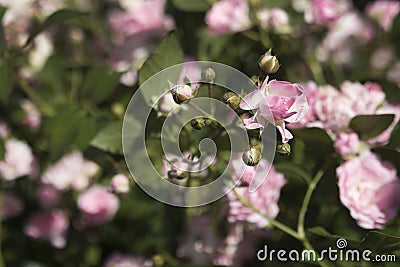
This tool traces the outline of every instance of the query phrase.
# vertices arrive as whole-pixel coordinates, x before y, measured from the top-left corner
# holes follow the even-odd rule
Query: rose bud
[[[201,76],[202,74],[202,78],[208,82],[212,82],[215,78],[216,74],[214,70],[213,69],[209,67],[210,68],[207,68],[203,70]]]
[[[194,129],[199,130],[203,129],[207,124],[207,119],[202,117],[199,117],[191,120],[191,125]]]
[[[291,152],[291,147],[289,143],[287,143],[277,142],[276,148],[276,152],[281,156],[286,157],[290,156]]]
[[[256,166],[260,161],[262,157],[261,150],[258,149],[254,147],[250,147],[250,149],[244,152],[242,158],[245,164],[249,166]]]
[[[277,72],[280,66],[278,59],[277,60],[276,56],[272,56],[271,51],[271,49],[269,50],[259,58],[259,65],[262,70],[269,74],[272,74]]]
[[[241,111],[241,110],[239,107],[241,99],[240,98],[238,95],[232,92],[227,92],[229,93],[225,93],[222,98],[223,102],[227,104],[230,107],[236,112]]]
[[[171,179],[176,179],[180,180],[184,179],[188,177],[188,173],[185,171],[175,169],[171,169],[173,170],[168,171],[168,178]]]
[[[183,84],[179,84],[181,85],[175,85],[171,90],[172,95],[174,100],[177,104],[181,104],[193,98],[197,95],[197,89],[194,89],[189,86],[190,85]]]

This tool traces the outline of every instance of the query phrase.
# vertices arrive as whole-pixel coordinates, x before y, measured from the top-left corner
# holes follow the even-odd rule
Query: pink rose
[[[174,25],[173,19],[164,14],[165,4],[165,0],[149,0],[145,1],[140,1],[137,5],[133,5],[129,10],[123,11],[114,11],[109,17],[109,23],[114,32],[121,33],[125,37],[136,35],[143,33],[155,35],[161,35],[166,32],[173,29]]]
[[[291,83],[286,81],[281,81],[273,80],[268,83],[267,78],[259,89],[254,91],[244,97],[240,104],[240,108],[247,110],[259,109],[261,116],[268,120],[271,120],[271,112],[275,123],[275,124],[281,134],[283,143],[288,142],[293,136],[285,127],[285,122],[294,123],[298,122],[307,114],[309,107],[306,96],[300,85]]]
[[[366,8],[366,14],[370,17],[376,19],[385,31],[390,31],[391,27],[392,27],[393,21],[400,11],[400,2],[396,1],[385,0],[381,0],[379,1],[375,1],[371,3],[368,4]]]
[[[114,253],[109,257],[107,258],[103,266],[106,267],[148,267],[153,265],[152,262],[141,257],[136,257],[124,254],[118,253]]]
[[[24,233],[28,236],[35,239],[41,240],[45,240],[50,241],[53,246],[57,248],[61,248],[65,247],[66,243],[65,235],[67,230],[69,226],[69,222],[67,217],[62,210],[54,210],[53,211],[49,211],[38,213],[32,216],[24,227]]]
[[[41,179],[43,183],[52,185],[59,190],[66,190],[70,188],[74,189],[79,191],[85,189],[89,184],[90,179],[98,172],[99,166],[95,163],[84,158],[81,152],[75,151],[64,156],[54,164],[47,168],[45,172],[42,174]]]
[[[17,178],[31,174],[33,171],[34,158],[31,149],[26,142],[15,139],[8,139],[5,143],[5,159],[2,161],[0,161],[0,178],[3,178],[5,180],[13,180]]]
[[[61,192],[51,185],[42,185],[39,190],[37,194],[37,198],[39,203],[41,206],[46,208],[53,207],[58,204],[61,196]]]
[[[9,193],[5,193],[1,204],[1,220],[3,221],[17,216],[21,213],[24,208],[24,205],[20,198],[19,199],[16,195]]]
[[[9,128],[7,124],[1,121],[0,122],[0,139],[4,139],[3,140],[7,138],[10,133],[10,132]]]
[[[38,128],[40,128],[39,127],[41,123],[41,116],[40,112],[36,106],[35,104],[28,100],[24,100],[21,104],[22,109],[25,111],[26,115],[23,120],[23,123],[29,127],[34,130]]]
[[[118,174],[114,176],[113,175],[110,186],[112,190],[117,193],[128,193],[130,189],[130,186],[129,179],[126,175],[122,174]]]
[[[279,200],[281,188],[285,185],[286,181],[283,175],[275,171],[274,167],[263,158],[256,167],[246,166],[244,170],[235,168],[233,169],[232,176],[234,180],[240,179],[242,175],[242,186],[236,187],[234,190],[243,198],[262,213],[271,218],[275,218],[279,212],[278,200]],[[257,225],[257,227],[262,228],[269,224],[266,218],[247,207],[238,200],[233,190],[227,194],[229,201],[229,212],[228,221],[232,223],[243,222],[248,222]],[[258,173],[268,173],[263,182],[257,190],[253,192],[249,192],[249,187],[246,185],[253,179],[262,179],[265,177],[256,177],[256,169]]]
[[[335,141],[334,145],[336,149],[340,155],[345,157],[346,156],[357,153],[359,151],[359,147],[360,143],[358,136],[356,133],[346,133],[342,132],[344,133],[340,133]]]
[[[113,194],[108,191],[105,187],[99,185],[95,185],[80,194],[77,200],[78,207],[84,214],[87,219],[89,224],[93,224],[95,225],[104,223],[112,219],[117,211],[119,207],[119,201],[117,197]]]
[[[219,35],[233,33],[243,31],[251,27],[251,22],[249,18],[249,8],[246,0],[222,0],[215,3],[212,7],[206,14],[205,20],[210,30],[210,35]]]
[[[264,29],[270,29],[270,28],[278,31],[282,31],[289,23],[289,17],[287,13],[283,9],[277,8],[273,8],[271,9],[262,9],[258,11],[257,12],[257,17],[260,22],[261,27]]]
[[[338,178],[338,183],[341,203],[350,210],[350,214],[357,222],[359,226],[366,229],[383,228],[386,222],[394,218],[400,203],[400,184],[395,167],[388,162],[383,161],[376,155],[367,150],[359,156],[345,162],[336,169],[336,173]]]
[[[305,20],[309,23],[313,23],[327,26],[339,19],[342,15],[348,11],[350,7],[350,3],[346,0],[312,0],[310,8],[306,9]]]

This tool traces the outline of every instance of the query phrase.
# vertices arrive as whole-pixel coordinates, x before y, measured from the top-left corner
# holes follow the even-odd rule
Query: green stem
[[[209,118],[214,119],[213,116],[201,108],[199,107],[195,104],[190,101],[187,103],[192,107],[198,111],[202,113]]]
[[[293,237],[299,240],[300,240],[300,238],[297,232],[291,228],[280,222],[274,219],[270,218],[264,214],[241,196],[239,195],[235,189],[233,189],[233,191],[238,200],[247,207],[251,209],[258,214],[262,216],[268,220],[270,224],[284,232]]]
[[[214,115],[215,111],[215,109],[213,99],[213,88],[212,81],[208,83],[208,97],[210,98],[211,114]]]
[[[319,170],[309,184],[302,204],[299,215],[298,220],[298,224],[297,231],[301,238],[305,238],[305,232],[304,228],[305,218],[311,198],[316,186],[324,174],[329,164],[328,160],[324,167]]]

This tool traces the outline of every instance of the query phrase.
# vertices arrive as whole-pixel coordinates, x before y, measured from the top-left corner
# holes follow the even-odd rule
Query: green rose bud
[[[262,157],[261,150],[258,149],[254,147],[250,147],[250,149],[244,152],[242,158],[245,164],[249,166],[256,166],[260,161]]]
[[[284,143],[278,142],[276,146],[276,152],[281,156],[286,157],[290,155],[291,153],[291,147],[289,143]]]
[[[191,120],[191,125],[194,129],[199,130],[203,129],[206,125],[210,123],[207,123],[207,119],[202,117],[199,117]]]
[[[238,95],[232,92],[227,92],[229,93],[225,93],[222,98],[223,102],[233,109],[235,111],[241,110],[240,109],[239,107],[241,99],[240,98]]]
[[[216,74],[214,70],[211,68],[207,68],[203,70],[201,76],[202,74],[202,78],[208,82],[212,82],[215,78]]]
[[[271,49],[269,50],[259,58],[259,64],[260,68],[268,74],[272,74],[277,72],[280,66],[278,59],[277,60],[276,56],[272,56],[271,51]]]

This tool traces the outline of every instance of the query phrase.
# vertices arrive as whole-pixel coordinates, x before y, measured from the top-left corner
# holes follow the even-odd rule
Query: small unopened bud
[[[199,130],[203,129],[207,124],[207,119],[202,117],[199,117],[191,120],[191,125],[194,129]]]
[[[202,78],[208,82],[212,82],[215,78],[216,74],[214,70],[213,69],[209,67],[210,68],[207,68],[203,70],[201,76],[202,74]]]
[[[185,171],[173,169],[169,171],[168,172],[168,178],[171,179],[177,179],[181,180],[186,178],[188,177],[188,173]]]
[[[289,143],[284,143],[278,142],[276,148],[276,152],[281,156],[286,157],[290,155],[291,153],[291,147]]]
[[[250,138],[250,141],[249,142],[251,147],[254,148],[258,149],[258,150],[262,151],[263,147],[263,144],[261,140],[257,138]]]
[[[271,49],[269,50],[259,58],[259,64],[260,68],[268,74],[272,74],[277,72],[280,66],[278,59],[277,60],[276,56],[272,56],[271,51]]]
[[[197,95],[197,89],[194,89],[192,88],[188,85],[184,84],[180,84],[173,87],[171,90],[172,95],[174,100],[177,104],[181,104],[193,98]]]
[[[254,147],[250,147],[250,149],[244,152],[242,158],[245,164],[249,166],[256,166],[260,161],[262,157],[261,150],[258,149]]]
[[[236,94],[232,92],[227,92],[229,93],[225,93],[222,98],[223,102],[225,103],[235,111],[239,110],[240,101],[241,101],[239,96]]]

